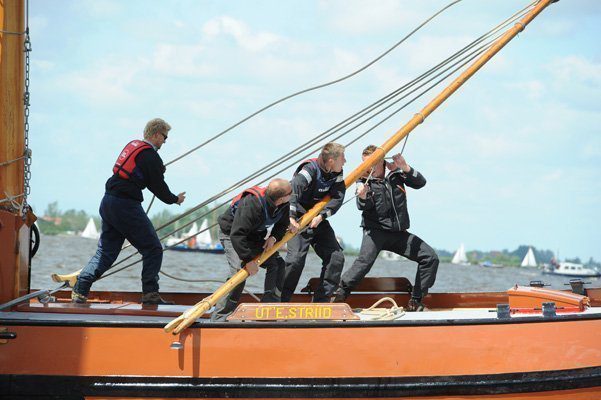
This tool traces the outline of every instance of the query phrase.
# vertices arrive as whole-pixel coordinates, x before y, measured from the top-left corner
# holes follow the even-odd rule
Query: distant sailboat
[[[80,235],[82,237],[92,239],[99,239],[100,235],[92,218],[90,218],[85,228]]]
[[[192,249],[197,247],[197,235],[195,235],[199,230],[198,226],[196,222],[195,221],[190,229],[184,236],[189,238],[186,243],[188,247]]]
[[[208,223],[207,219],[204,219],[201,225],[201,226],[200,230],[203,231],[196,236],[197,246],[200,248],[207,248],[212,246],[212,240],[211,236],[210,231],[208,228]]]
[[[532,249],[530,246],[529,249],[527,253],[521,263],[521,267],[537,267],[537,263]]]
[[[183,234],[183,237],[179,238],[175,237],[168,238],[166,244],[169,250],[188,252],[197,252],[219,254],[223,254],[224,250],[221,243],[214,244],[209,229],[208,220],[204,219],[202,223],[200,229],[195,221],[189,231]],[[189,238],[180,244],[177,243],[181,241],[185,238]],[[197,234],[200,230],[201,232]]]
[[[451,262],[453,264],[468,265],[469,263],[465,252],[465,248],[463,242],[455,253]]]

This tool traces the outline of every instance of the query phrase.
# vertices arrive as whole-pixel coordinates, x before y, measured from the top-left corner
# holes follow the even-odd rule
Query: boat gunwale
[[[314,321],[274,321],[216,322],[205,320],[195,322],[190,328],[215,329],[273,329],[308,328],[312,329],[321,328],[369,328],[376,327],[383,328],[406,327],[435,326],[463,326],[520,324],[585,321],[590,320],[601,320],[601,310],[595,313],[561,314],[551,317],[544,317],[540,315],[500,318],[494,317],[483,319],[402,320],[384,321]],[[165,324],[171,321],[172,317],[151,316],[119,315],[117,319],[114,314],[82,314],[25,312],[16,311],[0,313],[0,325],[13,326],[25,326],[110,327],[127,328],[131,327],[150,328],[163,328]],[[36,319],[19,318],[19,316],[29,316],[52,315],[58,318]],[[103,320],[93,320],[89,316],[99,317]]]

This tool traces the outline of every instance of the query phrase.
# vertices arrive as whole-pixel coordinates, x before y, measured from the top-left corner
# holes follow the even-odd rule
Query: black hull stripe
[[[193,398],[220,397],[243,398],[273,398],[278,397],[301,398],[338,398],[361,397],[377,398],[413,396],[513,394],[589,388],[601,388],[601,367],[557,371],[467,376],[369,378],[271,378],[267,379],[237,378],[225,379],[154,377],[92,377],[25,375],[0,375],[0,398],[7,399],[45,398],[82,399],[87,396],[157,397],[168,398],[172,397]]]

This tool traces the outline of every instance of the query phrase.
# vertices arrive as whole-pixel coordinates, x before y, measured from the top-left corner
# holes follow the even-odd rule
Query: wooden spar
[[[435,110],[510,41],[550,4],[559,0],[541,0],[535,7],[501,37],[481,56],[435,98],[431,101],[407,123],[345,178],[345,184],[348,188],[377,163],[383,159],[387,153],[420,124]],[[241,269],[214,293],[201,301],[165,326],[165,331],[177,334],[192,324],[215,304],[222,296],[226,295],[250,275],[245,269]],[[326,197],[306,213],[299,222],[300,230],[308,225],[312,219],[318,215],[331,198]],[[257,259],[259,264],[270,257],[282,246],[296,235],[288,232],[285,236],[269,250],[260,255]]]
[[[0,199],[22,195],[25,189],[24,180],[24,159],[18,159],[24,155],[25,144],[24,140],[24,71],[25,61],[24,57],[25,5],[21,0],[0,0],[0,52]],[[20,211],[15,209],[10,202],[3,201],[0,205],[0,304],[7,302],[27,292],[29,283],[29,229],[20,215]],[[17,197],[16,201],[21,202],[23,197]]]

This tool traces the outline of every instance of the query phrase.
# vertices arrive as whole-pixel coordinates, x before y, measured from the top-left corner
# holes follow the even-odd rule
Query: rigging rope
[[[363,133],[356,139],[350,142],[349,145],[367,134],[400,111],[449,77],[471,61],[487,50],[487,48],[491,46],[494,40],[489,43],[479,48],[475,51],[469,54],[461,60],[450,67],[452,67],[460,63],[460,65],[455,68],[432,85],[427,88],[408,102],[403,105]],[[199,217],[162,238],[163,239],[171,234],[176,232],[188,226],[199,219],[209,214],[224,205],[228,203],[228,200],[219,206],[212,209]],[[142,261],[144,259],[142,258],[127,265],[102,276],[99,280],[107,277],[121,271]],[[449,70],[449,67],[433,78],[427,81],[414,90],[416,90],[422,87],[429,82],[430,82],[441,74]],[[136,252],[114,264],[113,267],[117,266],[138,253]],[[277,172],[263,181],[265,181],[275,176],[290,167],[290,165]],[[338,136],[335,140],[349,133],[350,130]],[[180,241],[181,243],[196,235],[193,235]],[[204,232],[206,229],[199,232]],[[312,150],[309,155],[313,153]],[[408,94],[414,93],[413,91]]]
[[[304,144],[300,146],[283,156],[258,170],[219,193],[176,217],[157,228],[157,231],[196,211],[197,210],[210,204],[224,195],[233,191],[241,187],[260,175],[296,155],[301,151],[318,142],[332,135],[341,129],[355,122],[380,106],[438,70],[485,40],[492,36],[518,18],[529,8],[536,3],[536,1],[513,15],[457,52],[423,74],[354,114],[335,126],[319,134]],[[352,128],[354,129],[366,122],[373,117],[367,119],[362,123]]]
[[[347,147],[351,145],[429,91],[488,49],[497,38],[494,38],[451,65],[430,79],[418,86],[402,97],[357,125],[331,140],[337,140],[368,121],[424,86],[447,71],[452,70],[447,74],[406,103],[394,111],[379,122],[348,143]],[[412,86],[440,69],[447,64],[473,48],[478,44],[493,36],[502,28],[512,22],[533,5],[535,1],[463,48],[419,77],[350,117],[345,122],[368,110],[350,123],[353,123],[359,119]],[[282,164],[301,152],[315,142],[339,132],[341,128],[335,130],[331,129],[319,135],[315,138],[265,167],[259,170],[208,200],[196,206],[158,228],[157,231],[179,220],[248,182],[268,170],[273,166]],[[212,209],[160,239],[162,239],[188,226],[199,219],[213,212],[230,201],[229,200]],[[102,279],[140,262],[142,258],[123,267],[104,275]],[[294,162],[259,183],[265,182],[296,163]],[[138,253],[134,253],[113,265],[115,267]],[[302,159],[312,154],[320,148],[317,148],[301,158]],[[209,228],[201,230],[198,234],[217,225],[213,224]],[[182,243],[194,235],[177,242]],[[340,123],[334,127],[340,127]],[[407,141],[406,137],[403,149]]]
[[[424,21],[391,47],[362,67],[349,74],[331,81],[298,91],[289,95],[283,97],[265,106],[240,120],[224,130],[198,145],[188,151],[165,164],[167,166],[187,156],[224,135],[235,128],[257,115],[267,110],[276,105],[294,97],[319,89],[333,85],[352,77],[365,70],[383,58],[412,36],[423,27],[439,15],[454,5],[463,0],[454,0]],[[148,213],[154,201],[155,196],[153,196],[146,211]]]

